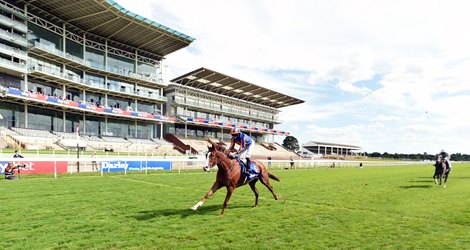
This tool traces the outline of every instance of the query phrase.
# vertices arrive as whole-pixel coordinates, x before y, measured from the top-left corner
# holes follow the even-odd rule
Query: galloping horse
[[[440,157],[439,156],[434,165],[435,167],[435,172],[433,177],[435,181],[436,184],[442,185],[442,181],[444,178],[444,188],[446,188],[446,184],[449,172],[449,169],[447,169],[447,166],[445,158]]]
[[[210,171],[210,169],[216,165],[218,166],[218,170],[216,180],[209,191],[207,193],[197,204],[192,207],[193,210],[197,210],[203,203],[219,189],[224,186],[227,188],[227,192],[220,216],[223,216],[226,207],[235,188],[248,184],[249,184],[255,195],[255,203],[254,207],[258,207],[258,199],[259,193],[255,185],[258,180],[268,188],[276,200],[280,200],[280,196],[275,194],[272,187],[269,182],[269,178],[280,181],[277,177],[267,171],[267,169],[263,164],[256,160],[252,161],[255,164],[259,171],[259,177],[249,180],[242,176],[242,169],[236,159],[229,158],[224,152],[225,150],[219,145],[214,144],[213,142],[209,141],[212,145],[208,147],[209,151],[207,154],[207,163],[203,171]]]

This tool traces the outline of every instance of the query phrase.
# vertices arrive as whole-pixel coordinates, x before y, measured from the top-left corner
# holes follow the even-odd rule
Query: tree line
[[[412,154],[401,154],[397,153],[391,154],[386,152],[382,153],[377,152],[369,153],[365,152],[360,154],[372,158],[390,159],[397,160],[426,160],[435,161],[437,157],[437,153],[435,154],[429,154],[425,152],[421,154],[422,153]],[[287,136],[284,140],[282,145],[289,150],[296,152],[298,151],[300,147],[298,141],[295,137],[291,136]],[[452,161],[470,161],[470,155],[457,153],[449,155]]]
[[[425,152],[421,154],[422,153],[412,154],[400,154],[396,153],[392,154],[386,152],[382,153],[377,152],[369,153],[365,152],[363,156],[367,156],[371,158],[394,159],[395,160],[428,160],[432,161],[436,160],[436,154],[428,154]],[[453,161],[470,161],[470,155],[458,153],[454,153],[456,154],[450,154],[450,159]]]

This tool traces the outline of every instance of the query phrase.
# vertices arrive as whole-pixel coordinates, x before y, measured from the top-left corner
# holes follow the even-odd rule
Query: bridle
[[[226,158],[220,157],[218,158],[220,158],[218,162],[216,162],[210,166],[205,166],[208,167],[210,170],[213,166],[218,165]],[[233,160],[230,160],[230,167],[226,170],[229,171],[233,168]],[[207,152],[206,157],[207,159],[209,155],[210,154],[211,154],[215,152],[216,151],[209,152],[211,151]],[[222,150],[221,152],[220,150],[219,152],[223,154]],[[207,165],[209,165],[208,163]],[[225,154],[224,155],[225,157]],[[227,159],[227,156],[226,157]]]

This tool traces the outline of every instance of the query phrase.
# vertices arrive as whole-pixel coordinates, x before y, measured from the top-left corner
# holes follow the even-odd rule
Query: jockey
[[[442,158],[443,159],[448,159],[449,157],[449,155],[443,148],[440,153],[440,155]]]
[[[231,144],[229,148],[229,151],[236,151],[235,157],[240,158],[245,153],[246,163],[245,173],[248,174],[250,169],[251,161],[250,157],[253,152],[255,147],[255,143],[253,139],[249,136],[241,132],[239,128],[232,128],[231,132],[229,133],[232,135]],[[240,145],[238,151],[235,150],[235,144],[236,144]]]
[[[442,161],[444,161],[446,165],[446,172],[450,172],[452,167],[450,162],[449,155],[444,149],[442,149],[439,155]]]

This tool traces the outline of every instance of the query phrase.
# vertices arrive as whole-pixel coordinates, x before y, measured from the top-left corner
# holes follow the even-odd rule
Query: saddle
[[[248,175],[245,173],[244,168],[246,168],[246,164],[240,158],[236,158],[238,162],[241,167],[241,172],[242,176],[248,179],[248,180],[252,180],[258,178],[260,173],[256,165],[252,162],[251,162]]]

